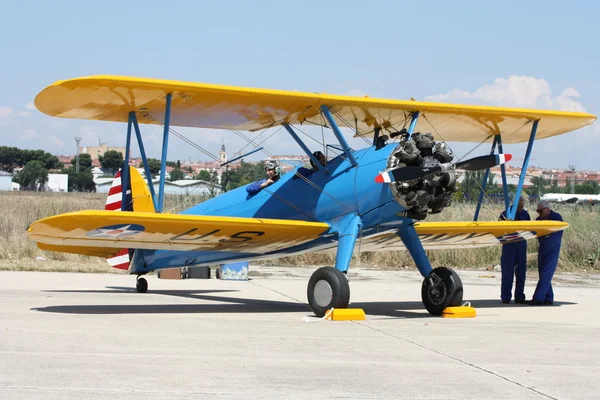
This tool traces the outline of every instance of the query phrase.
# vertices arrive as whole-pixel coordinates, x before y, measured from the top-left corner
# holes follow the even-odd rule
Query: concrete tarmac
[[[337,398],[390,399],[600,399],[600,279],[596,276],[558,275],[555,280],[555,306],[502,305],[499,300],[500,273],[487,271],[459,271],[465,288],[465,300],[477,309],[477,318],[451,319],[430,316],[423,308],[420,297],[421,279],[417,271],[379,271],[353,268],[349,273],[352,306],[365,309],[367,321],[327,321],[314,318],[306,302],[306,282],[315,268],[252,267],[258,273],[249,281],[191,280],[162,280],[149,276],[149,293],[137,294],[134,288],[135,278],[127,275],[19,272],[0,272],[0,399],[10,399],[328,399]],[[530,273],[525,293],[530,299],[537,278]],[[307,315],[312,323],[302,321]]]

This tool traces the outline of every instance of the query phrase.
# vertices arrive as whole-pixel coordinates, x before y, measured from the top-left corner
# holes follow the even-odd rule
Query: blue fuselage
[[[294,170],[282,175],[278,181],[254,195],[249,195],[244,186],[227,192],[182,212],[182,214],[264,218],[328,222],[332,227],[331,231],[314,241],[271,254],[214,252],[210,251],[137,251],[131,273],[188,265],[205,265],[233,261],[283,256],[310,249],[335,244],[337,237],[336,223],[349,214],[360,216],[364,230],[388,221],[401,219],[396,215],[404,209],[394,200],[388,184],[376,183],[374,179],[386,166],[388,158],[395,145],[390,144],[378,150],[374,146],[353,152],[358,164],[355,168],[341,155],[329,161],[327,165],[327,172],[317,171],[305,178],[298,177]]]

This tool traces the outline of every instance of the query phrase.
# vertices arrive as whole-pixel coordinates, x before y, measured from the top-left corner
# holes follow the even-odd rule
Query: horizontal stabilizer
[[[114,256],[119,250],[114,248],[108,247],[93,247],[79,246],[57,245],[49,244],[38,242],[37,245],[39,249],[45,251],[66,253],[83,255],[92,257],[96,257],[109,258]]]

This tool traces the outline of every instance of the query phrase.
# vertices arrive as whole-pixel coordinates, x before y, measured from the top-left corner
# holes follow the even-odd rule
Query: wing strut
[[[476,208],[474,215],[473,221],[477,221],[478,219],[482,204],[483,204],[483,198],[489,176],[490,170],[488,167],[484,175],[482,184],[480,186],[480,191]],[[505,164],[504,163],[500,165],[501,171],[503,191],[504,192],[505,214],[508,220],[509,212],[509,197],[507,181]],[[504,154],[503,150],[501,133],[494,135],[493,141],[491,150],[490,155],[494,155],[496,146],[498,147],[498,154],[500,155]]]
[[[145,171],[146,178],[148,182],[148,186],[152,197],[155,213],[157,209],[156,197],[152,180],[152,177],[147,159],[140,130],[135,112],[130,112],[130,118],[132,118],[133,125],[135,130],[140,152],[142,159]]]
[[[126,211],[127,207],[127,193],[128,189],[129,181],[129,167],[130,153],[131,141],[132,123],[131,112],[129,115],[128,121],[125,153],[125,157],[123,169],[121,176],[122,198],[122,202],[121,209]]]
[[[172,94],[168,93],[166,97],[165,116],[163,136],[162,152],[161,159],[161,167],[159,187],[158,204],[157,212],[161,213],[163,209],[164,197],[164,189],[166,174],[166,167],[168,144],[169,129],[171,112],[171,106]]]
[[[502,182],[503,186],[505,209],[507,220],[514,220],[516,213],[517,207],[522,191],[527,171],[529,161],[531,156],[533,145],[536,135],[539,120],[535,120],[533,123],[519,179],[512,205],[510,204],[505,165],[501,165]],[[473,221],[477,221],[483,200],[484,193],[489,175],[490,170],[487,169],[484,176]],[[495,134],[490,155],[495,153],[494,152],[497,145],[499,154],[503,154],[502,137],[500,133],[496,135]]]
[[[356,161],[348,144],[335,121],[332,116],[329,109],[326,105],[322,105],[321,108],[323,114],[327,120],[344,151],[348,159],[353,166],[357,166],[357,161]]]
[[[135,110],[128,113],[128,120],[126,145],[124,165],[122,177],[122,190],[124,194],[129,189],[127,186],[129,182],[129,167],[132,127],[134,128],[144,166],[146,178],[148,182],[148,187],[152,197],[155,212],[159,213],[162,212],[164,201],[164,189],[166,174],[166,167],[168,144],[168,140],[171,111],[171,107],[172,93],[166,95],[165,117],[162,150],[158,200],[156,197],[148,162]],[[125,209],[126,196],[123,196],[123,202],[122,209]],[[141,112],[145,111],[142,108]]]
[[[487,168],[484,174],[483,181],[481,187],[475,212],[473,221],[477,221],[483,201],[483,199],[490,172],[490,168]],[[495,149],[498,142],[499,135],[494,136],[493,142],[490,154],[491,155],[495,154]]]
[[[506,169],[504,165],[501,165],[501,172],[503,187],[505,210],[507,217],[509,214],[509,201],[510,203],[509,197],[507,181],[506,173]],[[497,142],[499,154],[504,154],[503,152],[503,148],[502,137],[500,133],[497,137]]]
[[[135,111],[130,111],[128,117],[128,121],[125,154],[121,177],[122,193],[127,193],[127,190],[132,190],[128,185],[130,184],[129,173],[129,167],[131,143],[132,125],[135,130],[138,145],[145,169],[145,174],[148,182],[148,186],[152,199],[155,213],[157,209],[156,198],[152,181],[152,177],[149,169],[144,146],[139,127]],[[125,210],[128,205],[126,202],[128,197],[124,195],[123,197],[121,209]]]
[[[283,125],[292,137],[298,144],[313,162],[322,172],[327,173],[326,169],[317,159],[311,152],[308,148],[291,127],[289,124],[285,123]]]
[[[516,213],[517,206],[521,194],[527,170],[528,165],[532,150],[537,130],[539,120],[534,120],[532,128],[521,171],[518,185],[516,191],[513,204],[509,215],[509,220],[514,220]]]
[[[411,139],[412,135],[418,121],[419,114],[418,110],[417,112],[412,113],[411,120],[411,122],[409,126],[408,133],[409,134],[408,139]]]

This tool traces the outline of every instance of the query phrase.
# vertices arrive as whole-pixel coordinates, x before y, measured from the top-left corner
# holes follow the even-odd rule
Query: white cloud
[[[27,103],[25,107],[30,110],[34,110],[35,108],[35,107],[34,103],[30,103],[32,102],[28,103]]]
[[[17,115],[20,116],[27,116],[31,115],[31,112],[25,111],[18,111]]]
[[[553,96],[550,85],[546,80],[530,76],[511,75],[507,78],[496,78],[493,83],[484,85],[471,92],[460,89],[454,89],[446,93],[427,96],[426,101],[445,101],[449,102],[462,101],[477,101],[502,106],[554,109],[566,111],[586,111],[582,104],[572,99],[580,97],[579,91],[571,87],[563,89],[560,95]]]
[[[574,87],[568,87],[561,90],[559,95],[554,95],[550,84],[544,79],[528,76],[511,75],[507,78],[498,78],[492,83],[484,85],[471,92],[456,88],[446,93],[427,96],[426,100],[433,101],[475,103],[511,107],[554,109],[554,110],[587,112],[580,100],[580,94]],[[538,141],[534,147],[530,164],[542,167],[566,168],[570,163],[580,169],[594,169],[598,167],[595,161],[595,151],[600,145],[600,125],[596,123],[590,127],[586,127],[575,132]],[[504,150],[516,156],[518,160],[511,165],[521,165],[526,145],[522,143],[513,145],[506,145]],[[458,155],[462,155],[472,148],[472,144],[460,143],[451,145]],[[486,146],[481,146],[478,151]]]
[[[12,107],[0,106],[0,117],[5,117],[13,114],[13,109]]]

